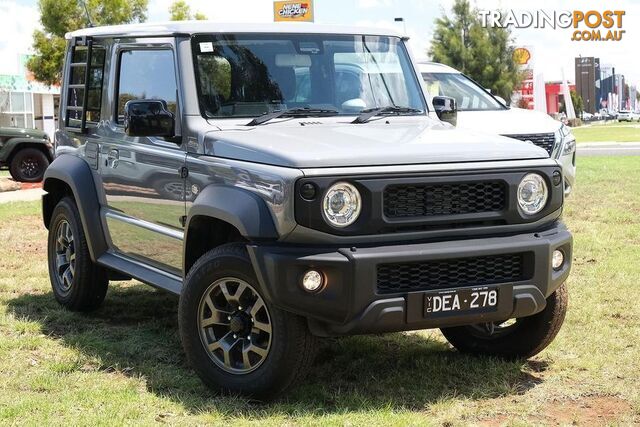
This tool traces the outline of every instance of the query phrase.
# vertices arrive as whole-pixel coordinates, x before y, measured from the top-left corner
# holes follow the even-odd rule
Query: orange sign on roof
[[[286,0],[281,1],[274,1],[274,22],[313,22],[314,18],[313,13],[313,0],[298,1]]]

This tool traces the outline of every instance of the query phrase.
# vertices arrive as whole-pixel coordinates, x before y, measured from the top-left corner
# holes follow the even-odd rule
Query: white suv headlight
[[[518,187],[517,194],[518,203],[523,212],[528,215],[532,215],[541,211],[546,204],[548,197],[548,188],[546,182],[543,177],[535,173],[529,173],[521,181]]]
[[[563,156],[573,154],[576,148],[576,141],[575,137],[572,133],[570,128],[563,124],[562,124],[557,135],[559,136],[559,142],[561,145],[561,151],[560,155]]]
[[[323,201],[323,214],[327,222],[334,227],[345,227],[354,223],[360,214],[362,202],[360,194],[356,188],[351,184],[344,182],[340,182],[331,186],[325,194]]]

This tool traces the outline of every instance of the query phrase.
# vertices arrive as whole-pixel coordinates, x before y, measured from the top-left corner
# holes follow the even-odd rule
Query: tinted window
[[[393,37],[353,35],[302,35],[248,34],[233,36],[202,35],[193,38],[193,46],[200,105],[204,115],[210,117],[249,117],[284,108],[319,108],[336,110],[338,114],[355,114],[364,109],[396,105],[426,111],[418,82],[401,39]]]
[[[123,122],[124,106],[128,100],[158,99],[166,101],[170,111],[176,114],[176,104],[177,90],[172,50],[133,50],[121,52],[118,94],[118,122]]]

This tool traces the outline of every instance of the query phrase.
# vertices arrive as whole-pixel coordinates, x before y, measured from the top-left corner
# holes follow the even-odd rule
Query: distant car
[[[581,115],[581,119],[584,121],[590,121],[595,119],[595,115],[587,112],[585,111],[583,111]]]
[[[454,68],[442,64],[430,62],[418,63],[418,68],[425,82],[426,88],[430,96],[445,96],[455,98],[457,105],[457,127],[483,132],[496,134],[529,142],[545,149],[550,157],[559,161],[563,169],[565,195],[570,194],[574,185],[576,173],[575,150],[575,138],[570,129],[561,121],[555,120],[548,115],[537,111],[507,107],[504,99],[494,95],[474,81]]]
[[[627,110],[620,110],[618,113],[617,120],[620,122],[625,121],[627,122],[640,121],[640,115],[635,112]]]
[[[10,173],[14,180],[21,182],[38,182],[43,179],[44,173],[52,160],[53,156],[53,147],[48,135],[44,132],[36,129],[31,129],[8,127],[0,127],[0,168],[9,168]]]

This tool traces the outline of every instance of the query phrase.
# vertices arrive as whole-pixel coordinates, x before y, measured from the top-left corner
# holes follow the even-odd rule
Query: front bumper
[[[572,237],[564,225],[558,221],[555,226],[544,231],[505,237],[370,247],[332,248],[312,248],[306,247],[249,245],[248,249],[264,297],[276,307],[308,318],[313,333],[322,336],[332,336],[425,329],[504,320],[511,318],[530,316],[544,309],[547,299],[566,279],[570,271],[572,255]],[[424,295],[433,288],[405,292],[382,293],[378,285],[378,264],[413,263],[502,255],[527,254],[526,276],[520,280],[491,284],[498,286],[500,295],[497,310],[493,312],[470,312],[435,318],[424,318]],[[310,293],[302,289],[300,283],[302,275],[311,268],[321,271],[325,275],[326,285],[320,292]],[[552,252],[560,248],[565,254],[565,264],[556,272],[551,266]],[[440,284],[437,290],[459,287],[447,287]]]

